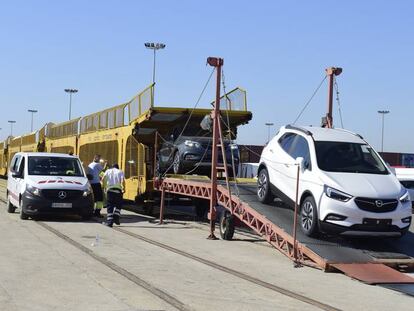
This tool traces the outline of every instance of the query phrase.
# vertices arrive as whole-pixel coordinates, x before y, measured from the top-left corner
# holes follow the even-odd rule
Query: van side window
[[[297,135],[293,133],[286,133],[278,140],[279,144],[285,152],[289,153],[290,147],[291,147],[294,140]]]
[[[10,167],[10,171],[15,172],[17,168],[20,158],[20,155],[15,155],[12,160]]]
[[[21,157],[20,165],[19,165],[18,169],[18,173],[22,176],[24,176],[25,164],[25,157]]]

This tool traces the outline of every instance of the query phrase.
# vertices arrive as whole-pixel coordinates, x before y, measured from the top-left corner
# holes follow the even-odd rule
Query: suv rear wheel
[[[304,200],[301,205],[300,212],[300,224],[302,232],[306,235],[311,237],[315,237],[319,232],[318,220],[317,209],[315,201],[312,196],[307,196]]]
[[[259,172],[258,176],[257,185],[257,196],[258,200],[262,203],[270,203],[274,200],[274,196],[271,192],[270,186],[270,182],[268,172],[266,168],[262,168]]]

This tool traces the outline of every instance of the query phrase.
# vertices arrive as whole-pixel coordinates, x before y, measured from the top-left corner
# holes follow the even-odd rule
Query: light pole
[[[28,108],[28,112],[31,113],[31,132],[33,132],[33,117],[34,113],[35,113],[39,112],[37,110],[29,109]]]
[[[383,153],[384,149],[383,150],[384,142],[384,120],[385,114],[387,114],[391,112],[388,110],[378,110],[378,113],[381,114],[382,118],[382,131],[381,148],[381,153]]]
[[[274,123],[265,123],[266,126],[268,126],[268,138],[267,142],[271,141],[270,140],[270,129],[272,125],[273,127]]]
[[[69,93],[70,100],[69,103],[69,121],[71,118],[71,112],[72,98],[72,94],[76,93],[79,91],[76,89],[65,89],[64,91],[67,93]]]
[[[153,77],[152,82],[155,83],[155,77],[156,59],[156,51],[158,50],[163,49],[167,46],[165,44],[161,43],[152,43],[148,42],[144,44],[147,49],[149,49],[153,50]]]
[[[153,76],[152,81],[153,85],[152,94],[152,100],[154,103],[154,98],[155,78],[156,60],[156,51],[162,49],[163,49],[167,46],[166,45],[162,43],[157,43],[147,42],[144,44],[147,49],[149,49],[153,50]]]
[[[13,124],[17,122],[14,120],[8,120],[8,124],[9,122],[10,124],[11,129],[10,136],[13,136]]]

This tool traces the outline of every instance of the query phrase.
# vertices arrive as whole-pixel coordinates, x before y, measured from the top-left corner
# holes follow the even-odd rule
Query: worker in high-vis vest
[[[95,204],[94,209],[94,216],[98,217],[102,217],[100,213],[103,206],[103,195],[101,183],[100,178],[100,174],[103,168],[101,164],[100,165],[101,156],[99,155],[95,155],[92,163],[89,163],[87,172],[90,177],[90,182],[93,192]]]
[[[114,164],[111,168],[106,171],[103,177],[103,184],[104,190],[106,194],[107,202],[106,206],[107,208],[107,220],[103,224],[107,226],[112,227],[114,223],[120,226],[120,220],[123,198],[123,194],[125,187],[125,179],[124,174],[119,168],[119,164]]]

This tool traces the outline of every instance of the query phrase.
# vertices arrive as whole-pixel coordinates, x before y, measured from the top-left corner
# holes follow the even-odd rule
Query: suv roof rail
[[[353,132],[352,131],[341,128],[337,128],[337,130],[339,130],[349,133],[358,137],[362,139],[363,141],[364,139],[360,134]]]
[[[286,129],[290,129],[299,131],[305,133],[307,135],[308,135],[312,136],[312,132],[310,132],[310,131],[300,127],[293,125],[289,124],[285,126]]]

